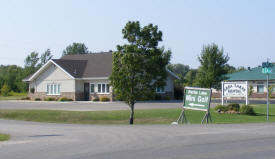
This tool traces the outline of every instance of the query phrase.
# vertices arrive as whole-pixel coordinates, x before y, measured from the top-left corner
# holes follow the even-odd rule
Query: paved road
[[[80,111],[89,111],[110,110],[127,110],[130,108],[123,102],[109,102],[105,103],[101,102],[50,102],[22,101],[0,101],[0,109],[40,109],[55,110],[59,110]],[[165,108],[181,108],[182,103],[179,101],[173,101],[169,102],[140,102],[135,104],[135,108],[138,109],[144,109]]]
[[[187,159],[274,159],[275,153],[275,124],[252,124],[230,125],[165,125],[142,126],[140,125],[128,126],[116,126],[80,125],[63,124],[41,123],[18,121],[0,120],[0,132],[9,133],[13,136],[10,141],[0,143],[0,158],[3,159],[130,159],[179,159],[177,158]]]

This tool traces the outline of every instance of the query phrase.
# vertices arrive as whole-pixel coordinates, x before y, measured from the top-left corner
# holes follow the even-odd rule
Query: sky
[[[14,64],[24,66],[24,58],[33,51],[43,53],[46,49],[50,48],[55,58],[60,58],[62,52],[66,47],[74,42],[79,42],[84,43],[88,47],[89,51],[96,52],[115,50],[117,45],[121,45],[127,43],[122,38],[122,29],[128,21],[139,21],[142,26],[147,25],[151,23],[158,26],[163,33],[163,41],[159,44],[172,51],[171,63],[180,63],[188,65],[192,68],[197,68],[200,64],[198,60],[202,47],[209,44],[216,43],[219,47],[223,47],[225,53],[230,57],[229,64],[234,66],[255,67],[259,65],[268,58],[275,62],[275,0],[38,0],[0,0],[0,64],[6,65],[10,65]]]

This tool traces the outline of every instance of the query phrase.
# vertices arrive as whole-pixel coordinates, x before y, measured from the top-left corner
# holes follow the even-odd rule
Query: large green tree
[[[191,68],[187,65],[181,64],[182,63],[178,63],[176,64],[170,64],[166,67],[170,70],[177,75],[180,79],[176,81],[177,84],[182,85],[185,81],[185,77],[187,73],[190,69]]]
[[[31,52],[30,55],[27,56],[24,62],[25,62],[25,67],[32,67],[33,68],[37,67],[37,66],[39,63],[39,53],[37,52]]]
[[[74,43],[71,45],[67,46],[65,50],[63,52],[63,56],[67,55],[80,54],[85,54],[89,53],[88,49],[84,43]]]
[[[196,76],[197,72],[197,69],[190,69],[187,73],[185,77],[185,81],[184,86],[194,86]]]
[[[141,27],[139,22],[133,22],[129,21],[122,30],[123,38],[127,40],[129,44],[121,45],[117,45],[117,51],[113,53],[113,64],[112,73],[110,77],[112,87],[114,93],[117,98],[126,102],[129,106],[131,111],[130,116],[130,124],[133,124],[134,120],[134,106],[137,100],[143,99],[149,96],[153,96],[155,91],[156,87],[163,87],[165,84],[165,80],[167,76],[166,67],[170,60],[171,52],[169,51],[165,51],[163,47],[162,48],[158,47],[159,42],[162,41],[162,32],[158,30],[158,26],[151,24]]]
[[[31,52],[26,58],[24,62],[25,62],[25,66],[24,71],[26,73],[24,73],[26,77],[38,70],[40,66],[39,61],[39,53],[37,52]]]
[[[226,78],[224,76],[227,72],[226,65],[229,60],[229,59],[228,55],[225,55],[224,52],[223,48],[219,48],[217,44],[211,44],[209,45],[204,46],[198,59],[201,65],[200,66],[198,70],[198,72],[196,76],[196,84],[201,87],[210,88],[214,88],[219,89],[221,84],[219,83]]]

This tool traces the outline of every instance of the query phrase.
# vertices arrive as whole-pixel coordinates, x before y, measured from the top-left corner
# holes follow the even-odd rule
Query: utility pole
[[[267,85],[266,83],[267,93],[266,99],[267,105],[267,120],[269,120],[269,74],[272,73],[272,69],[273,65],[272,63],[269,63],[269,59],[267,59],[267,62],[263,62],[262,65],[262,73],[266,74],[267,76],[267,83],[266,81]]]

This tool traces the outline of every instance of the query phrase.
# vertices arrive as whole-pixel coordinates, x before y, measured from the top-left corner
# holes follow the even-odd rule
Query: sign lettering
[[[184,108],[188,109],[192,109],[197,110],[207,111],[209,107],[211,97],[211,89],[198,88],[190,87],[185,87],[184,100]]]

